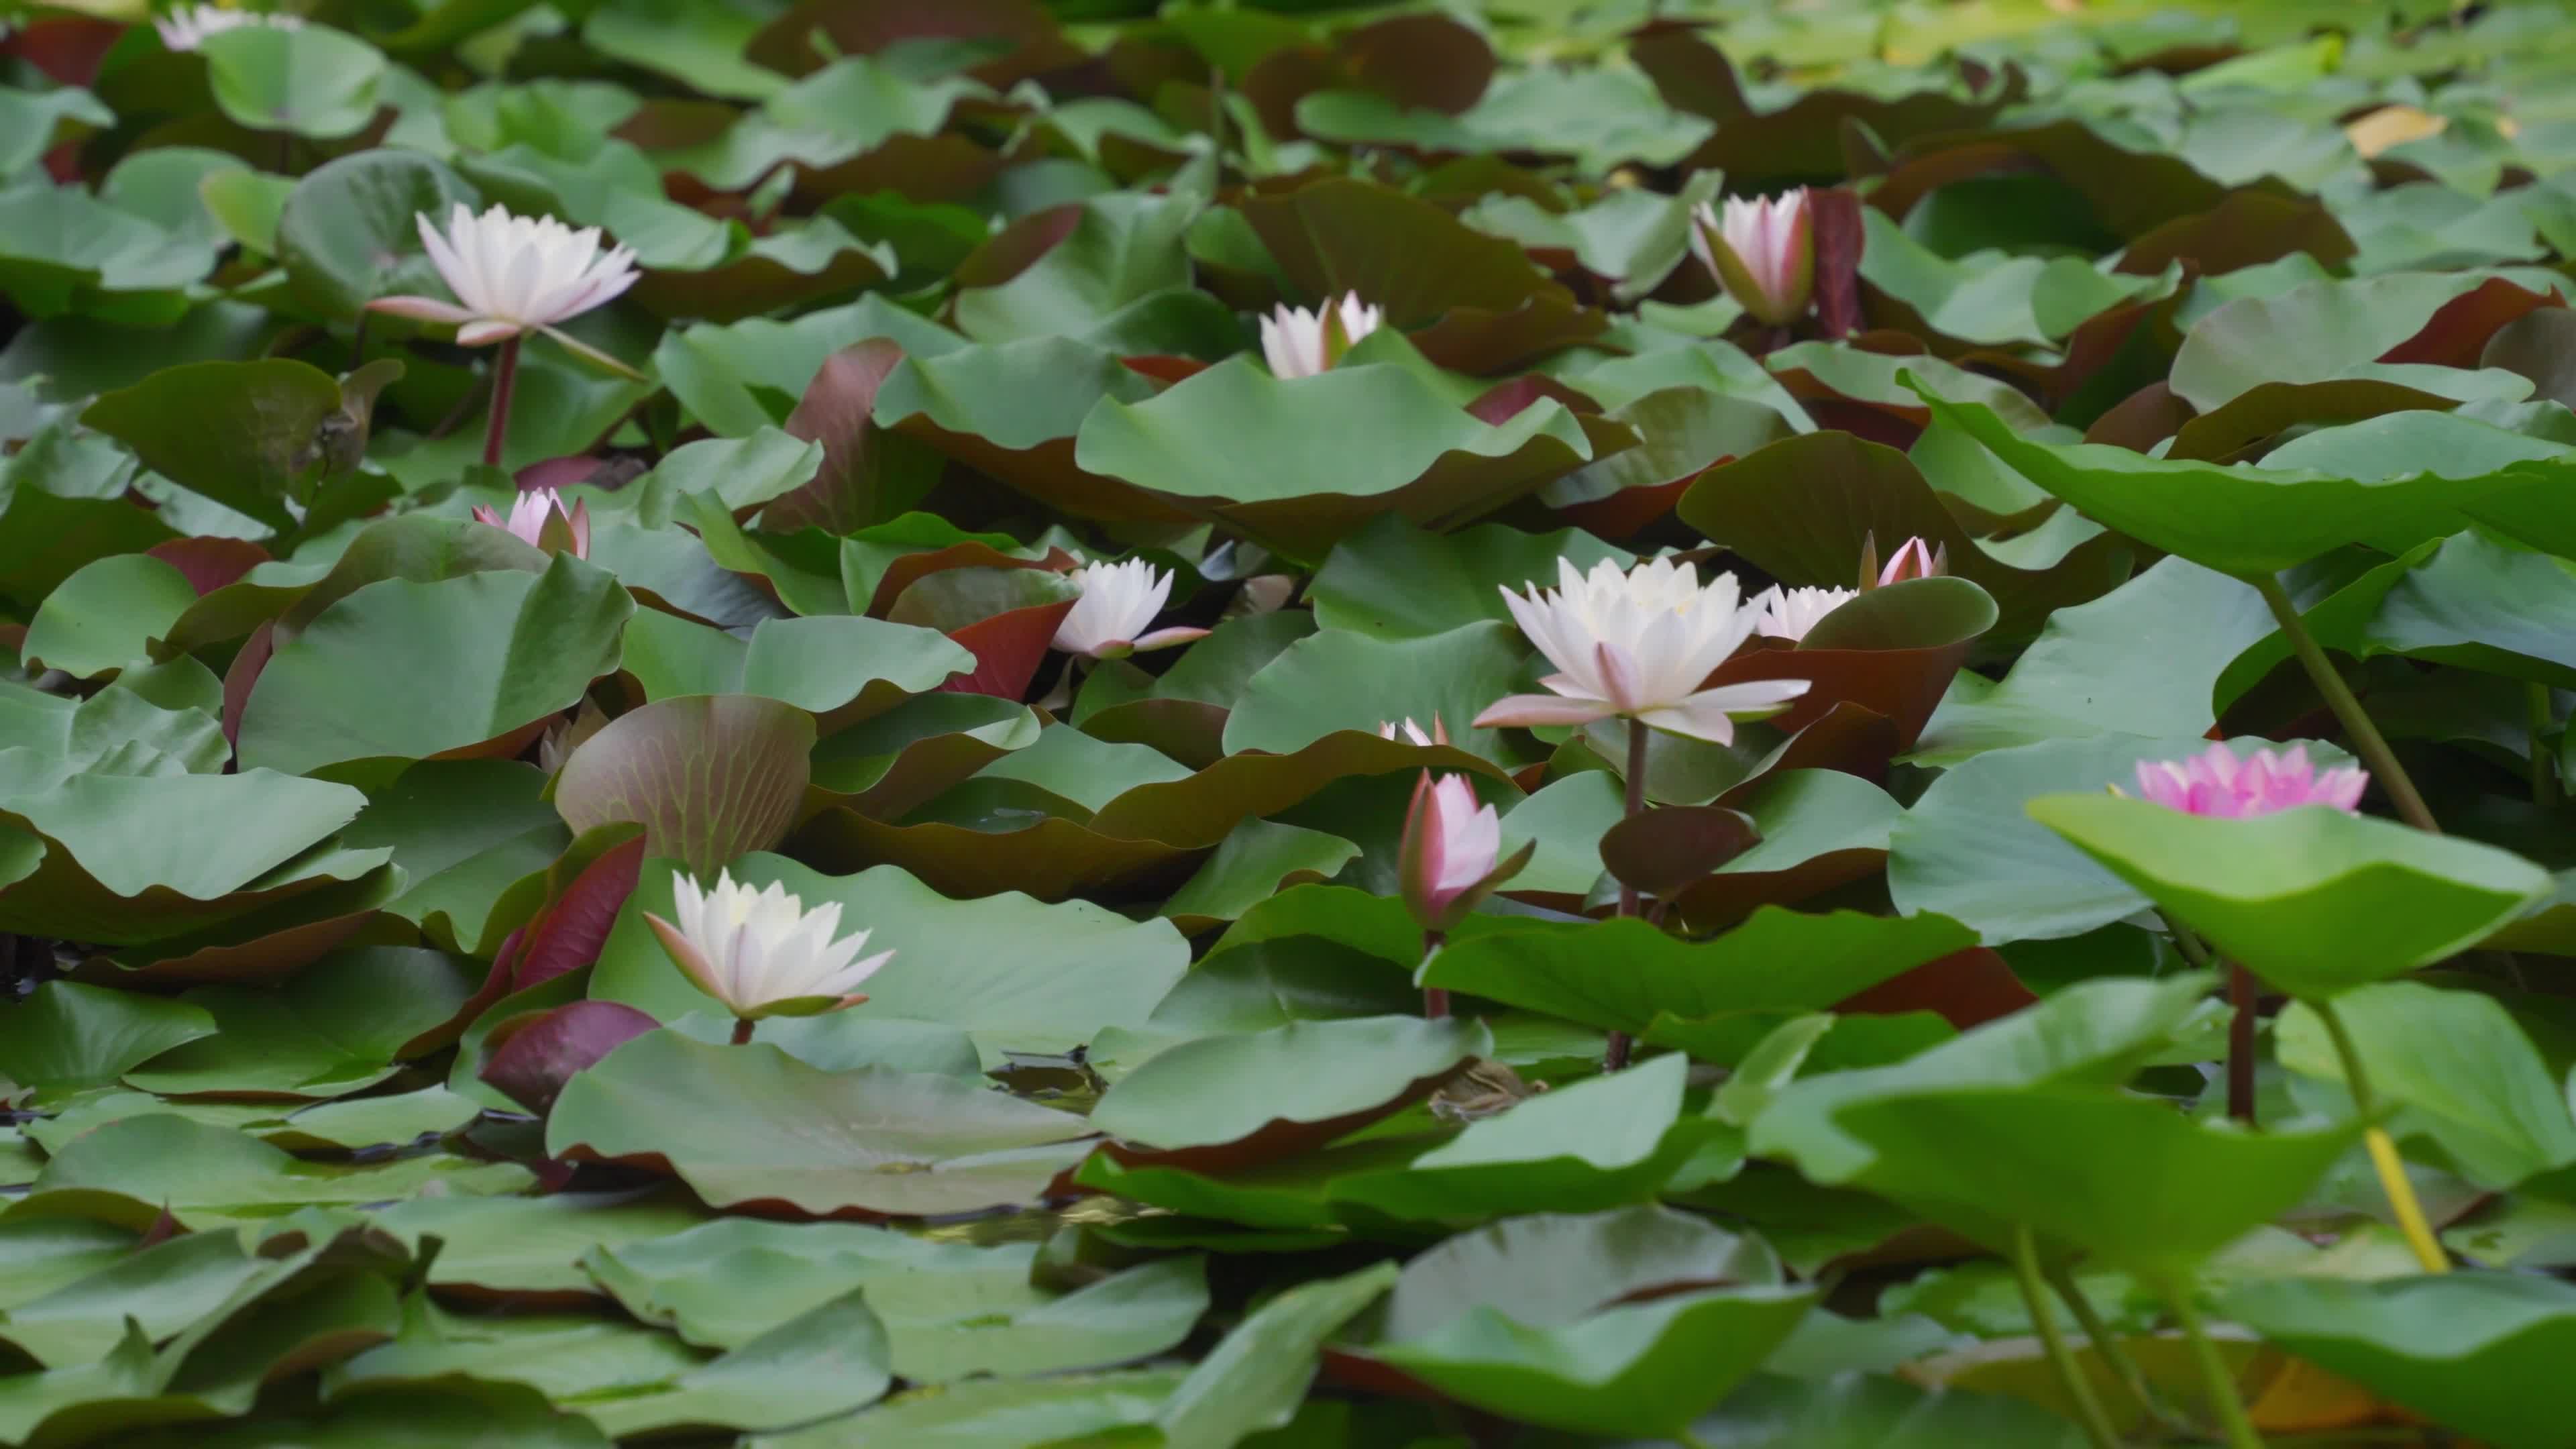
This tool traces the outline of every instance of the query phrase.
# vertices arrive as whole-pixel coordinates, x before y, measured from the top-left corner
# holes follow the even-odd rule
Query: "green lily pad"
[[[2030,802],[2029,813],[2276,987],[2298,996],[2325,996],[2435,962],[2481,939],[2551,891],[2548,873],[2507,851],[2327,808],[2309,807],[2243,820],[2191,816],[2141,800],[2063,794]]]
[[[241,720],[242,763],[298,774],[375,759],[413,760],[494,740],[573,704],[593,680],[615,666],[620,635],[634,604],[607,574],[562,554],[541,575],[498,569],[425,584],[396,578],[365,586],[328,608],[274,654],[252,690]]]
[[[1092,1111],[1096,1128],[1136,1143],[1164,1149],[1236,1149],[1265,1157],[1289,1150],[1282,1141],[1319,1144],[1421,1096],[1473,1058],[1490,1050],[1490,1036],[1481,1025],[1468,1021],[1379,1017],[1350,1020],[1296,1021],[1259,1033],[1202,1038],[1162,1053],[1114,1085]]]
[[[915,1216],[979,1210],[1033,1200],[1054,1175],[1084,1154],[1092,1128],[1081,1119],[946,1077],[867,1068],[838,1074],[818,1071],[766,1044],[710,1045],[663,1030],[638,1037],[568,1083],[547,1122],[549,1154],[664,1163],[714,1206],[753,1204],[813,1216]]]
[[[2395,553],[2468,526],[2470,510],[2483,500],[2557,476],[2545,462],[2519,461],[2470,479],[2420,472],[2365,481],[2313,469],[2283,470],[2152,459],[2123,448],[2100,444],[2050,445],[2019,437],[1985,407],[1951,403],[1923,393],[1935,418],[1967,433],[2028,479],[2109,527],[2223,573],[2249,579],[2290,568],[2345,544],[2361,542]]]
[[[1117,478],[1299,557],[1318,558],[1374,517],[1391,510],[1424,527],[1448,529],[1494,511],[1593,457],[1593,446],[1570,412],[1546,399],[1494,426],[1448,404],[1409,371],[1389,365],[1347,367],[1285,382],[1241,358],[1229,360],[1140,403],[1106,397],[1082,422],[1074,459],[1085,470]]]
[[[2445,1425],[2508,1449],[2542,1449],[2553,1442],[2571,1405],[2569,1393],[2548,1370],[2576,1325],[2576,1290],[2548,1278],[2493,1272],[2462,1272],[2370,1282],[2304,1277],[2249,1284],[2228,1295],[2224,1312],[2299,1355]]]

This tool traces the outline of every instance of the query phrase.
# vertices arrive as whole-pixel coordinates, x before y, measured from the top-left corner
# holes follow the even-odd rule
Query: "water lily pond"
[[[2576,734],[2576,25],[2563,4],[2368,0],[0,0],[0,1445],[61,1449],[1152,1449],[2318,1449],[2576,1444]]]

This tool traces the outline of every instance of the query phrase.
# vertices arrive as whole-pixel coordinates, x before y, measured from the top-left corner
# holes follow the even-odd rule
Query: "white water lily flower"
[[[1093,563],[1068,575],[1081,589],[1081,596],[1059,625],[1052,642],[1054,648],[1096,659],[1122,658],[1132,653],[1170,647],[1206,636],[1207,630],[1181,627],[1145,632],[1145,628],[1162,609],[1171,590],[1171,575],[1138,558],[1119,563]]]
[[[1432,731],[1427,735],[1412,718],[1408,717],[1399,722],[1382,720],[1378,727],[1379,737],[1390,740],[1399,739],[1399,729],[1403,739],[1416,746],[1425,747],[1449,744],[1444,721],[1436,714]]]
[[[854,990],[892,958],[892,950],[859,959],[871,933],[864,930],[835,942],[842,907],[835,901],[805,911],[800,898],[774,883],[761,890],[732,881],[727,870],[712,889],[702,891],[688,875],[674,871],[675,925],[647,912],[644,918],[691,981],[741,1019],[752,1020],[772,1015],[811,1015],[864,1001]]]
[[[503,342],[530,331],[544,332],[574,350],[624,372],[625,365],[561,332],[556,325],[615,299],[638,281],[634,252],[625,246],[605,247],[599,227],[574,229],[557,219],[515,216],[497,204],[478,217],[458,202],[442,235],[425,213],[415,217],[424,248],[459,303],[422,296],[389,296],[369,302],[369,310],[458,325],[457,342],[468,347]]]
[[[1806,587],[1785,589],[1775,585],[1756,597],[1753,604],[1761,611],[1755,626],[1762,636],[1799,641],[1825,616],[1857,596],[1857,590],[1823,587]]]
[[[193,52],[205,37],[225,31],[257,25],[284,30],[301,29],[306,22],[300,15],[242,10],[207,4],[200,4],[181,8],[154,20],[154,27],[166,49],[172,52]]]
[[[1314,311],[1282,305],[1260,321],[1260,336],[1265,358],[1273,375],[1282,379],[1312,376],[1330,369],[1351,346],[1383,325],[1383,308],[1363,304],[1356,293],[1346,293],[1337,300],[1329,299]]]
[[[1501,590],[1516,622],[1560,672],[1540,680],[1552,694],[1511,696],[1489,707],[1473,722],[1478,725],[1575,725],[1612,717],[1629,717],[1659,729],[1720,743],[1732,742],[1735,719],[1764,716],[1807,691],[1810,681],[1795,679],[1756,680],[1704,689],[1705,680],[1752,635],[1759,608],[1746,605],[1732,573],[1702,587],[1693,568],[1665,559],[1646,561],[1623,575],[1613,561],[1601,560],[1587,576],[1560,558],[1560,586],[1550,593],[1531,584],[1527,598]]]
[[[559,550],[567,549],[577,557],[586,558],[590,535],[590,521],[585,500],[566,510],[559,493],[551,487],[520,492],[506,520],[493,508],[477,504],[471,514],[477,521],[504,529],[533,547],[546,548],[548,525],[555,525]]]
[[[1806,189],[1800,188],[1773,199],[1727,198],[1722,219],[1704,202],[1694,209],[1691,249],[1711,269],[1727,293],[1752,316],[1769,326],[1782,326],[1805,311],[1811,298],[1813,278],[1812,210]]]

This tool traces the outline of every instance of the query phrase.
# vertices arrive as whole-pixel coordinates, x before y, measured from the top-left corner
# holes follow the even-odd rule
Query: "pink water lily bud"
[[[479,216],[458,202],[443,234],[424,213],[415,218],[422,245],[457,300],[456,304],[425,296],[389,296],[368,302],[368,310],[457,325],[456,342],[467,347],[499,343],[529,331],[544,332],[572,350],[615,369],[632,373],[624,364],[565,334],[556,325],[614,300],[639,280],[634,251],[624,246],[605,247],[600,227],[573,229],[558,219],[518,217],[497,204]]]
[[[1855,590],[1819,587],[1783,588],[1775,585],[1755,597],[1754,606],[1761,610],[1755,629],[1763,636],[1799,641],[1828,614],[1859,595]]]
[[[1381,738],[1392,740],[1399,738],[1399,729],[1402,738],[1417,746],[1446,745],[1450,742],[1445,730],[1445,723],[1435,714],[1432,731],[1427,735],[1409,716],[1400,722],[1382,721],[1377,730]]]
[[[1110,659],[1170,647],[1205,637],[1208,630],[1178,626],[1149,632],[1144,629],[1165,606],[1173,578],[1141,558],[1118,563],[1095,563],[1074,571],[1068,576],[1082,590],[1079,598],[1058,627],[1051,644],[1061,651],[1096,659]]]
[[[523,541],[550,553],[567,551],[586,559],[591,531],[586,501],[577,503],[567,510],[555,489],[545,488],[520,493],[506,521],[491,507],[476,505],[471,512],[477,521],[504,529]]]
[[[834,901],[806,911],[800,898],[774,883],[761,890],[732,881],[727,870],[712,889],[701,890],[688,875],[674,872],[675,924],[647,912],[643,917],[691,982],[743,1021],[775,1015],[813,1015],[865,1001],[854,989],[892,958],[891,950],[860,959],[871,932],[865,930],[835,941],[842,906]]]
[[[1615,717],[1638,719],[1651,727],[1722,744],[1732,742],[1735,721],[1771,715],[1811,687],[1806,679],[1760,679],[1702,690],[1703,681],[1753,634],[1764,612],[1761,600],[1746,603],[1732,573],[1702,587],[1694,568],[1659,557],[1624,573],[1606,558],[1585,575],[1561,558],[1559,588],[1547,592],[1531,584],[1527,598],[1502,589],[1508,608],[1526,636],[1560,672],[1539,680],[1550,694],[1509,696],[1482,711],[1474,725],[1574,725]]]
[[[1402,899],[1425,931],[1447,932],[1494,889],[1524,868],[1536,849],[1534,840],[1507,861],[1498,861],[1501,840],[1498,814],[1493,806],[1480,804],[1469,780],[1456,774],[1435,778],[1425,771],[1408,809],[1399,862]]]
[[[2367,773],[2356,765],[2317,771],[2302,745],[2280,751],[2261,749],[2240,761],[2225,743],[2218,743],[2184,761],[2140,762],[2136,767],[2137,784],[2144,799],[2185,813],[2222,818],[2248,818],[2309,805],[2323,805],[2354,814],[2369,780]]]
[[[1383,324],[1383,309],[1363,303],[1355,292],[1327,301],[1313,311],[1282,305],[1260,321],[1260,336],[1265,358],[1274,376],[1284,379],[1317,375],[1336,365],[1349,348]]]
[[[1946,574],[1946,546],[1939,552],[1929,550],[1920,536],[1909,538],[1878,574],[1875,580],[1877,587],[1914,579],[1942,576]]]
[[[1704,202],[1694,210],[1693,249],[1710,268],[1727,294],[1758,321],[1777,328],[1805,313],[1812,294],[1814,264],[1811,208],[1805,187],[1774,198],[1726,198],[1722,219]]]
[[[209,4],[179,7],[152,22],[167,51],[175,52],[194,52],[206,36],[248,26],[263,26],[283,30],[301,29],[306,22],[300,15],[244,10]]]

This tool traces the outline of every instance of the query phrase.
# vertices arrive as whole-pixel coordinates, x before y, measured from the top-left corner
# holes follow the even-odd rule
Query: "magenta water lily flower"
[[[761,890],[732,881],[727,870],[712,889],[702,889],[688,875],[674,872],[675,924],[648,912],[643,917],[692,983],[745,1022],[775,1015],[813,1015],[865,1001],[854,989],[892,959],[892,950],[860,958],[871,933],[864,930],[835,941],[842,906],[834,901],[806,911],[799,897],[775,882]]]
[[[2222,818],[2248,818],[2309,805],[2324,805],[2349,813],[2355,812],[2370,777],[2356,765],[2317,771],[2302,745],[2279,751],[2260,749],[2242,761],[2222,742],[2184,761],[2139,762],[2135,773],[2141,795],[2151,802],[2190,814]]]
[[[1808,309],[1813,281],[1812,210],[1805,187],[1772,199],[1727,198],[1722,219],[1704,202],[1694,210],[1693,249],[1710,268],[1729,296],[1760,322],[1775,327],[1787,324]]]
[[[578,502],[567,510],[558,492],[550,487],[520,493],[506,520],[492,507],[476,505],[471,515],[484,524],[502,528],[527,543],[550,553],[567,551],[586,559],[591,530],[586,501]]]
[[[1383,324],[1383,309],[1363,303],[1355,292],[1327,301],[1313,311],[1282,305],[1260,321],[1260,336],[1265,358],[1273,374],[1282,379],[1312,376],[1332,368],[1353,345]]]
[[[368,310],[458,325],[457,342],[467,347],[500,343],[530,332],[543,332],[574,351],[621,372],[632,372],[624,364],[560,331],[558,324],[615,300],[639,280],[634,251],[624,246],[605,246],[599,227],[575,229],[556,219],[516,216],[497,204],[478,216],[457,202],[443,234],[425,213],[415,218],[422,245],[458,301],[452,303],[421,295],[375,298]]]
[[[1481,804],[1467,778],[1457,775],[1435,777],[1425,771],[1409,806],[1401,847],[1399,872],[1403,901],[1425,931],[1446,932],[1496,888],[1524,868],[1536,849],[1534,840],[1508,861],[1499,861],[1501,838],[1498,814],[1492,805]]]
[[[1525,634],[1560,672],[1539,681],[1551,694],[1509,696],[1481,712],[1474,725],[1573,725],[1622,716],[1658,729],[1724,744],[1732,741],[1735,721],[1770,715],[1811,687],[1808,680],[1772,678],[1702,689],[1708,677],[1752,635],[1763,613],[1759,601],[1746,605],[1732,573],[1703,586],[1692,567],[1659,557],[1624,573],[1607,559],[1585,574],[1561,558],[1559,589],[1546,592],[1531,584],[1527,598],[1502,589],[1507,606]]]

